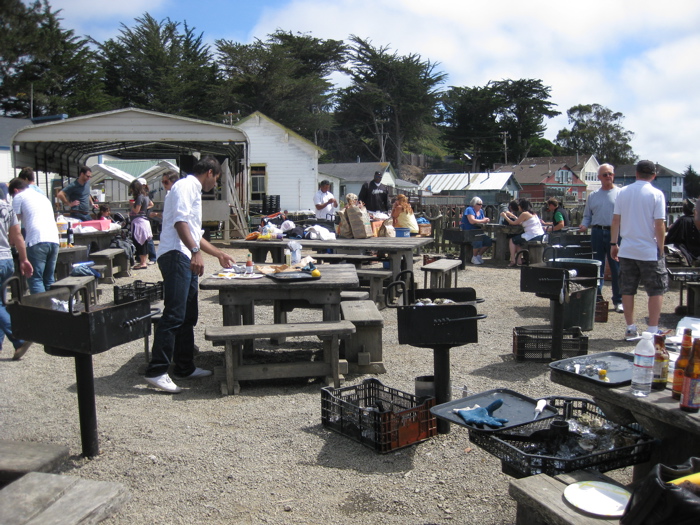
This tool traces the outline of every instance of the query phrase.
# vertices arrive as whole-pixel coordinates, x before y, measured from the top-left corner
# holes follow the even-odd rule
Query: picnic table
[[[322,250],[331,250],[335,253],[354,254],[360,254],[370,250],[388,254],[392,273],[392,280],[396,280],[399,273],[404,270],[413,271],[413,251],[434,242],[432,237],[373,237],[365,239],[310,240],[302,239],[297,240],[305,249]],[[265,262],[264,258],[269,250],[272,254],[274,263],[284,263],[283,251],[292,239],[284,240],[258,241],[235,240],[231,241],[231,248],[249,250],[253,256],[254,262],[259,263]]]
[[[672,399],[670,387],[662,391],[653,391],[646,397],[634,397],[629,386],[610,388],[583,378],[576,377],[563,371],[552,369],[550,375],[552,382],[571,388],[592,396],[608,418],[619,424],[639,423],[650,435],[660,440],[660,444],[653,449],[650,462],[634,466],[633,481],[643,478],[656,463],[668,465],[682,464],[691,456],[700,456],[700,414],[681,411],[677,400]]]
[[[73,264],[80,262],[86,261],[88,252],[87,246],[83,245],[76,246],[59,248],[55,272],[56,279],[59,280],[69,276],[72,270]]]
[[[114,236],[120,234],[120,229],[112,230],[74,233],[74,245],[78,245],[87,246],[90,253],[103,250],[109,248],[109,247]]]
[[[510,261],[509,240],[508,235],[514,235],[523,233],[524,229],[521,225],[504,225],[496,223],[482,224],[482,229],[486,232],[494,234],[495,244],[493,247],[493,253],[492,260],[494,264],[504,266]]]
[[[356,288],[360,285],[354,265],[348,264],[337,264],[335,265],[318,265],[322,277],[314,280],[296,281],[279,281],[265,276],[255,279],[238,278],[234,279],[207,277],[200,282],[200,289],[205,290],[219,290],[219,302],[223,308],[223,326],[255,325],[254,304],[264,301],[273,301],[273,324],[286,324],[286,313],[290,306],[299,307],[321,307],[323,311],[323,322],[327,324],[336,323],[341,320],[340,306],[341,298],[341,291]],[[238,388],[238,381],[233,377],[227,377],[227,393],[234,393]],[[289,368],[295,375],[288,377],[297,377],[299,363],[289,363]],[[252,352],[252,341],[248,340],[243,347],[244,354]],[[245,379],[245,366],[237,366],[241,372],[240,378]],[[276,377],[284,377],[283,369]],[[308,368],[314,368],[314,364],[310,362]],[[278,335],[271,334],[272,339]]]

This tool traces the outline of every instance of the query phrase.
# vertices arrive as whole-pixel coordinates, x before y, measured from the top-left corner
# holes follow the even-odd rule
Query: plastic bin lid
[[[593,264],[600,267],[602,263],[598,260],[594,259],[572,258],[555,258],[554,261],[557,262],[567,263],[586,264]]]

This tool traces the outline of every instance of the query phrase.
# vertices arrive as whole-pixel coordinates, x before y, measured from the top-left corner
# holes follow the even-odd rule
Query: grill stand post
[[[560,360],[563,356],[563,344],[564,322],[564,311],[562,307],[557,307],[555,306],[553,315],[551,320],[552,332],[552,344],[551,357],[552,361]],[[553,301],[558,301],[555,299],[550,299]]]
[[[450,378],[450,352],[451,346],[447,345],[438,345],[433,347],[434,355],[434,386],[436,401],[436,406],[451,401]],[[446,434],[450,432],[450,423],[444,419],[438,418],[437,423],[437,431],[441,434]]]

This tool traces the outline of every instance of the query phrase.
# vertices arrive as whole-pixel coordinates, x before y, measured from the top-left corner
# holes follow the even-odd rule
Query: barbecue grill
[[[477,313],[476,304],[483,301],[478,299],[473,288],[440,289],[426,289],[416,290],[412,283],[412,274],[410,286],[404,281],[395,281],[387,287],[386,298],[387,306],[397,309],[399,344],[408,344],[421,348],[432,348],[434,357],[434,380],[436,403],[440,404],[450,401],[450,351],[452,347],[478,342],[478,330],[477,321],[486,318],[486,315]],[[450,299],[456,302],[445,304],[432,304],[420,306],[409,304],[403,306],[389,300],[395,292],[404,297],[404,303],[410,303],[422,298],[434,300],[439,298]],[[438,433],[449,433],[450,423],[441,419],[438,423]]]
[[[543,262],[560,258],[572,258],[593,259],[593,253],[590,246],[585,246],[573,244],[564,246],[560,245],[552,245],[545,248],[543,252]]]
[[[44,345],[45,352],[50,355],[75,358],[77,391],[83,455],[87,457],[95,456],[99,453],[94,392],[94,381],[92,355],[106,351],[113,347],[150,335],[150,318],[161,310],[151,308],[148,300],[144,299],[115,306],[89,307],[87,288],[83,287],[71,293],[66,287],[28,296],[21,296],[19,278],[13,276],[5,284],[3,291],[3,302],[11,316],[13,333],[18,338]],[[57,305],[64,305],[66,311],[57,310]],[[13,300],[6,299],[8,287]],[[78,296],[83,299],[81,303],[77,301]]]

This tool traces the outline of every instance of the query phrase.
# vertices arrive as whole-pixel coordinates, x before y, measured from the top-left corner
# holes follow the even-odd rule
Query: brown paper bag
[[[352,230],[353,237],[360,239],[373,237],[373,233],[370,220],[369,215],[366,209],[355,206],[349,206],[345,208],[346,216]]]
[[[338,212],[338,214],[340,217],[340,224],[338,225],[338,229],[337,234],[339,238],[353,238],[352,230],[346,214],[344,209]]]
[[[389,218],[384,221],[378,232],[378,237],[395,237],[396,235],[395,229],[393,225],[393,219]]]

